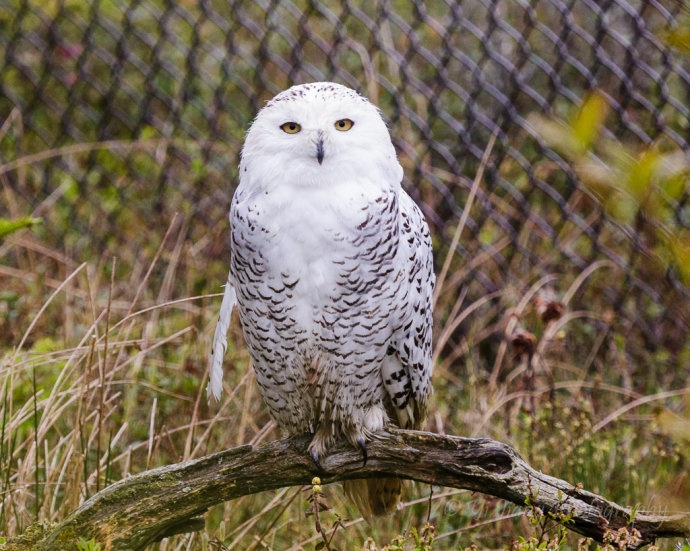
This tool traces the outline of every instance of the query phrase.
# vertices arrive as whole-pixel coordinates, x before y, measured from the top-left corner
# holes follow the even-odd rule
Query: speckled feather
[[[356,446],[378,435],[389,422],[411,429],[421,426],[430,394],[433,269],[430,235],[420,210],[400,186],[402,171],[380,113],[369,101],[348,88],[332,83],[317,83],[293,87],[275,97],[259,114],[247,134],[240,165],[240,184],[231,202],[231,269],[214,342],[209,393],[219,397],[221,386],[220,372],[230,311],[235,301],[261,393],[275,421],[290,434],[313,432],[312,453],[321,455],[342,435]],[[280,129],[285,122],[299,123],[301,129],[292,135]],[[346,118],[354,123],[348,131],[337,131],[335,123]],[[390,509],[390,504],[372,508],[374,514]]]

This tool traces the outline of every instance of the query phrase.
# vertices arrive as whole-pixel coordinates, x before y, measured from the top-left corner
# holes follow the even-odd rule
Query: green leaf
[[[2,218],[0,218],[0,239],[23,228],[29,227],[38,224],[42,222],[42,218],[26,217],[13,220]]]
[[[643,151],[635,161],[631,169],[629,176],[629,189],[632,194],[640,205],[644,205],[651,190],[651,186],[658,167],[660,157],[658,153],[652,149],[648,149]]]
[[[677,268],[684,283],[690,286],[690,232],[683,231],[671,236],[661,235],[659,236],[666,239],[668,248],[670,249]]]
[[[608,103],[604,96],[600,93],[595,92],[589,95],[585,100],[571,123],[572,136],[581,154],[583,154],[590,149],[598,137],[601,129],[608,113]]]
[[[84,538],[80,538],[76,545],[78,551],[101,551],[101,545],[95,541],[95,538],[91,538],[91,540],[85,540]]]
[[[666,43],[673,48],[685,54],[690,54],[690,25],[684,25],[667,32],[664,37]]]

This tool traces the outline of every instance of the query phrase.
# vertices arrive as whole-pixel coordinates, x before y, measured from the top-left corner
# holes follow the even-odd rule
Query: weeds
[[[406,535],[399,535],[394,537],[389,544],[379,548],[372,538],[368,538],[361,550],[362,551],[432,551],[435,539],[435,529],[432,524],[426,523],[419,532],[413,526]]]
[[[337,530],[343,526],[343,521],[337,514],[329,536],[324,529],[321,520],[321,512],[326,511],[330,509],[326,502],[326,496],[321,485],[321,481],[319,477],[314,477],[312,481],[311,492],[308,499],[310,503],[306,513],[307,516],[313,516],[316,530],[321,535],[322,541],[316,544],[315,549],[318,550],[324,549],[328,551],[337,551],[330,546],[337,531]]]
[[[81,537],[77,544],[77,551],[101,551],[101,545],[96,542],[94,538],[88,541],[82,538]]]

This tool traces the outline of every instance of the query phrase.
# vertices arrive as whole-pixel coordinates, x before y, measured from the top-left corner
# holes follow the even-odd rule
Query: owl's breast
[[[234,198],[231,215],[233,257],[232,270],[240,295],[263,297],[268,295],[284,297],[283,306],[290,304],[292,316],[309,330],[338,302],[341,308],[343,296],[353,305],[353,294],[364,295],[368,284],[381,277],[386,278],[390,273],[397,247],[397,200],[393,190],[377,191],[375,186],[361,186],[356,182],[342,188],[297,194],[284,191],[265,192],[246,197],[240,194]],[[250,290],[264,286],[268,291],[243,293],[242,286]],[[358,303],[362,309],[366,301],[358,297]]]
[[[348,186],[340,186],[330,189],[312,189],[299,193],[291,187],[245,195],[239,191],[233,201],[231,212],[231,223],[233,238],[233,245],[262,257],[277,269],[289,268],[291,272],[312,273],[314,283],[327,280],[333,261],[356,252],[358,235],[377,213],[372,212],[376,200],[380,195],[355,182]]]

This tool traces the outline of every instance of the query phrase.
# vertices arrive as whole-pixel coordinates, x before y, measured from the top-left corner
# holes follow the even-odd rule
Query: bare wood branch
[[[321,460],[322,472],[318,470],[306,452],[309,436],[287,438],[257,446],[244,446],[190,461],[151,470],[113,484],[84,503],[63,522],[43,535],[34,547],[37,551],[70,548],[79,537],[96,540],[106,550],[134,550],[179,531],[199,529],[203,524],[202,515],[212,506],[245,495],[289,486],[309,484],[313,476],[318,475],[326,483],[358,478],[396,476],[436,485],[472,490],[504,499],[519,505],[525,505],[527,499],[546,513],[569,515],[568,528],[601,542],[606,531],[633,526],[641,533],[642,541],[631,549],[638,548],[661,537],[690,537],[690,512],[670,516],[637,511],[631,524],[631,510],[564,481],[534,470],[509,446],[492,440],[443,436],[425,432],[394,430],[389,438],[371,442],[368,446],[369,458],[365,467],[360,452],[343,444]]]

